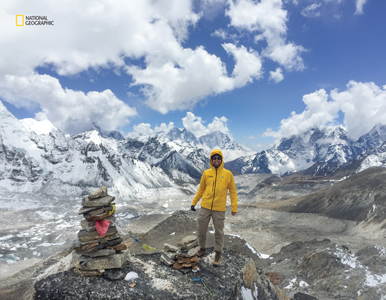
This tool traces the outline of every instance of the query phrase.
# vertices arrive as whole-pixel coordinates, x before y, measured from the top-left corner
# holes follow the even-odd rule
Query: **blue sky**
[[[90,129],[93,122],[108,130],[117,129],[126,134],[148,134],[165,127],[171,122],[179,128],[187,128],[198,136],[217,130],[228,132],[239,142],[260,150],[268,148],[276,140],[317,126],[344,125],[351,137],[356,138],[370,130],[376,123],[386,123],[386,17],[386,1],[370,0],[236,0],[218,0],[100,1],[49,1],[5,0],[0,5],[0,24],[3,29],[0,33],[0,99],[17,118],[48,119],[62,131],[73,134]],[[15,17],[20,14],[42,16],[54,21],[54,26],[15,26]]]

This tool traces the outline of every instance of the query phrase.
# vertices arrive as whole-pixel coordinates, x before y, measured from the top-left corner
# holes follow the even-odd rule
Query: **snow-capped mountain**
[[[168,193],[172,190],[175,194],[181,188],[160,168],[126,155],[120,141],[113,138],[104,138],[95,130],[72,137],[64,134],[47,121],[41,122],[31,119],[20,121],[9,112],[0,101],[0,189],[6,191],[42,193],[59,195],[74,194],[80,194],[85,191],[104,185],[109,186],[114,194],[127,198],[156,195]]]
[[[195,190],[195,186],[203,171],[209,167],[209,157],[212,147],[222,147],[225,151],[234,151],[233,156],[251,154],[252,150],[235,142],[232,138],[225,134],[216,131],[199,140],[191,132],[173,127],[169,130],[161,131],[155,135],[124,139],[119,131],[105,132],[94,124],[94,130],[73,136],[65,135],[47,120],[39,121],[32,119],[19,120],[12,115],[0,101],[0,190],[7,191],[42,193],[60,195],[80,194],[91,189],[105,185],[117,196],[128,198],[148,197],[171,193],[177,193]]]
[[[349,164],[358,158],[365,159],[362,155],[369,156],[373,152],[371,157],[365,161],[361,169],[371,166],[380,165],[384,161],[380,155],[382,151],[381,144],[386,141],[386,126],[381,125],[377,125],[372,130],[355,141],[348,137],[346,130],[342,126],[337,126],[331,130],[317,127],[303,133],[287,138],[282,139],[278,144],[269,149],[256,154],[239,158],[231,162],[225,164],[225,166],[237,173],[265,173],[284,174],[298,171],[313,167],[312,172],[314,176],[323,176],[329,174],[341,167]],[[377,151],[375,147],[376,145],[380,148]],[[365,150],[369,151],[367,155]]]
[[[127,152],[131,156],[155,166],[159,166],[167,172],[171,176],[171,170],[177,170],[186,173],[193,178],[199,179],[205,169],[209,168],[209,158],[211,150],[215,148],[220,148],[224,155],[224,161],[229,161],[244,155],[255,153],[252,149],[238,143],[228,135],[219,131],[216,131],[198,138],[190,132],[185,129],[180,129],[173,126],[170,130],[157,132],[154,136],[143,136],[132,138],[128,138],[123,144]]]

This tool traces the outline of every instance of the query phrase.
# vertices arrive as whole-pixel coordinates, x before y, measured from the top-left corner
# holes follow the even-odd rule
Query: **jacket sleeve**
[[[201,199],[204,192],[205,192],[206,186],[206,180],[205,171],[202,176],[200,181],[200,185],[195,197],[194,198],[191,205],[193,205],[195,206],[200,199]]]
[[[238,203],[238,199],[236,187],[233,175],[231,172],[230,177],[231,175],[230,182],[229,191],[231,202],[231,211],[233,212],[237,212]]]

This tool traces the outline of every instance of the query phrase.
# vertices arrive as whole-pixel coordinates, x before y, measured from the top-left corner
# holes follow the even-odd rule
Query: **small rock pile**
[[[74,249],[76,253],[81,254],[79,261],[79,265],[75,268],[75,272],[83,276],[93,276],[102,275],[106,269],[110,269],[121,268],[129,256],[129,252],[126,245],[122,243],[122,239],[115,225],[115,205],[113,202],[116,198],[108,195],[106,187],[101,187],[82,199],[82,207],[78,214],[83,214],[85,219],[80,221],[82,229],[78,233],[78,242]]]
[[[185,237],[178,243],[178,247],[170,245],[166,243],[164,245],[164,251],[161,256],[160,260],[165,264],[179,270],[184,273],[187,273],[192,269],[197,272],[199,259],[196,255],[200,248],[198,245],[198,241],[196,236],[191,235]]]

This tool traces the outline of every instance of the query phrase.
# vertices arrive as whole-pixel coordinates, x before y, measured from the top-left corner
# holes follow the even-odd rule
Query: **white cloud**
[[[174,127],[174,123],[173,122],[169,122],[169,124],[163,123],[161,125],[157,126],[156,125],[154,129],[151,128],[151,124],[147,123],[142,123],[133,126],[133,131],[128,133],[126,137],[133,138],[137,138],[142,136],[146,137],[151,136],[155,136],[157,133],[162,132],[167,132]]]
[[[350,81],[347,85],[347,90],[340,92],[337,90],[332,90],[329,96],[324,89],[315,92],[304,96],[303,101],[306,106],[305,110],[299,114],[292,112],[290,117],[282,120],[279,130],[276,132],[269,128],[265,131],[264,135],[273,137],[278,139],[300,133],[308,130],[316,126],[324,126],[338,122],[338,112],[341,111],[344,115],[344,125],[347,129],[348,135],[355,139],[366,133],[370,130],[377,124],[386,124],[386,92],[385,88],[382,89],[373,83],[365,83]]]
[[[224,133],[229,133],[229,128],[228,130],[226,122],[227,124],[228,119],[224,116],[220,118],[216,117],[215,116],[212,122],[213,123],[208,124],[208,126],[203,125],[203,121],[201,117],[196,116],[191,112],[187,112],[187,113],[186,117],[182,118],[183,124],[183,125],[187,130],[191,132],[197,137],[208,134],[215,131],[220,131]]]
[[[127,72],[133,76],[134,81],[133,85],[138,85],[142,86],[141,90],[148,99],[144,102],[154,109],[164,114],[170,111],[177,110],[191,109],[199,101],[210,95],[214,95],[244,86],[255,78],[260,78],[261,74],[261,61],[258,53],[252,50],[248,50],[243,46],[237,47],[232,44],[223,44],[224,49],[233,56],[236,62],[233,72],[233,77],[227,76],[226,68],[220,58],[207,52],[202,46],[194,50],[190,49],[181,49],[175,53],[175,62],[169,61],[162,63],[158,61],[150,61],[145,69],[141,69],[135,66],[128,67]]]
[[[257,31],[262,33],[258,35],[257,41],[261,40],[262,36],[267,42],[267,47],[263,50],[262,54],[267,57],[276,62],[288,70],[303,70],[305,67],[300,54],[306,50],[302,47],[291,42],[286,42],[287,27],[286,23],[288,20],[287,11],[282,8],[282,0],[262,0],[258,2],[251,0],[240,0],[235,3],[231,0],[229,0],[229,8],[225,13],[231,18],[231,25],[237,28],[244,29],[252,32]]]
[[[130,137],[134,138],[140,136],[152,136],[155,134],[155,130],[151,129],[151,124],[147,123],[139,123],[141,124],[135,125],[133,127],[133,132],[128,133],[128,137]]]
[[[169,124],[163,123],[159,126],[155,126],[155,132],[162,132],[160,131],[166,132],[170,130],[174,127],[174,123],[173,122],[169,122]]]
[[[342,92],[333,89],[330,94],[332,99],[337,102],[341,110],[344,114],[344,123],[349,134],[354,138],[358,138],[369,131],[377,124],[386,124],[386,90],[379,87],[373,82],[365,83],[350,81],[347,85],[347,90]]]
[[[363,8],[364,4],[368,1],[366,0],[356,0],[356,10],[355,14],[363,14]]]
[[[232,74],[234,81],[233,83],[235,87],[241,87],[245,85],[250,82],[252,82],[254,78],[259,79],[262,75],[262,64],[261,59],[258,53],[252,49],[247,50],[244,46],[238,47],[233,44],[228,43],[222,45],[225,50],[234,57],[236,63]]]
[[[22,106],[27,107],[33,102],[38,103],[43,110],[36,115],[36,119],[41,120],[48,119],[58,128],[66,133],[75,134],[91,129],[94,123],[106,130],[112,130],[123,126],[129,122],[128,118],[132,116],[136,115],[136,110],[127,105],[119,99],[108,89],[102,92],[91,91],[86,94],[80,91],[75,91],[71,89],[63,89],[58,80],[48,75],[43,75],[33,74],[29,76],[22,76],[6,75],[0,82],[0,93],[4,100],[18,107]]]
[[[259,143],[251,145],[249,147],[256,151],[260,152],[260,151],[269,149],[270,148],[274,145],[272,144]]]
[[[3,74],[11,74],[24,75],[28,74],[38,66],[52,64],[60,75],[67,75],[76,74],[89,68],[108,68],[112,66],[121,67],[125,65],[124,57],[137,58],[154,55],[159,51],[161,57],[179,47],[179,42],[187,36],[188,27],[195,24],[200,16],[192,12],[191,0],[125,1],[114,0],[106,2],[97,1],[87,2],[72,0],[63,2],[49,1],[34,1],[22,0],[18,1],[4,0],[0,12],[3,29],[0,33],[0,69]],[[50,19],[54,20],[54,26],[32,26],[16,27],[14,23],[15,15],[22,13],[26,15],[45,15]]]
[[[283,70],[280,68],[278,68],[274,71],[270,71],[270,80],[275,81],[273,82],[277,83],[283,80],[284,79]]]
[[[321,15],[320,11],[317,10],[321,7],[321,4],[315,3],[313,3],[305,8],[301,11],[301,15],[308,18],[313,18],[320,17]]]

